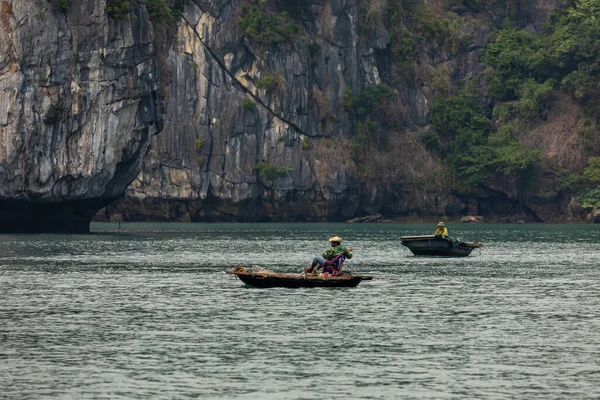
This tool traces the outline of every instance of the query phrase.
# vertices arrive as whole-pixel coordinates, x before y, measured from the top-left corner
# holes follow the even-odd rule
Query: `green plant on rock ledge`
[[[65,11],[68,9],[70,0],[58,0],[56,3],[55,8],[60,11]]]
[[[351,111],[354,105],[353,101],[353,97],[352,90],[350,86],[346,86],[342,95],[341,102],[341,106],[344,111]]]
[[[194,146],[195,151],[200,152],[203,146],[204,142],[205,141],[201,138],[197,138],[199,139],[196,139]]]
[[[146,5],[149,15],[152,20],[157,20],[168,24],[174,21],[174,16],[172,8],[163,0],[146,0]]]
[[[283,78],[280,74],[276,73],[276,74],[266,76],[256,81],[256,88],[260,90],[272,90],[282,86],[283,84]]]
[[[151,19],[155,22],[161,22],[167,24],[172,23],[176,17],[183,15],[184,8],[187,0],[176,0],[173,6],[169,6],[166,0],[146,0],[145,4]],[[129,18],[131,11],[133,0],[107,0],[106,7],[106,11],[110,18],[120,20],[125,20]],[[66,0],[58,0],[61,1],[68,1]]]
[[[106,11],[109,16],[114,19],[123,20],[128,18],[131,11],[132,0],[107,0],[106,7]]]
[[[302,149],[306,150],[310,149],[311,145],[310,141],[308,137],[304,137],[302,140]]]
[[[287,12],[283,12],[275,15],[271,14],[267,9],[266,0],[246,0],[242,5],[239,14],[238,25],[243,33],[259,43],[266,45],[276,45],[283,42],[292,40],[298,36],[300,31],[300,26],[293,21]]]
[[[243,102],[243,108],[246,110],[252,110],[256,109],[256,105],[253,101],[249,99],[245,99]]]
[[[352,104],[355,108],[356,113],[359,118],[363,119],[373,114],[376,114],[384,103],[396,100],[397,96],[392,90],[385,86],[381,85],[376,85],[362,91],[359,96],[352,100]]]
[[[313,59],[315,59],[320,53],[322,49],[322,45],[320,43],[314,42],[309,44],[308,45],[307,47],[312,60]]]
[[[270,164],[264,162],[260,162],[254,165],[254,169],[258,170],[261,177],[269,180],[273,180],[287,175],[291,171],[291,167],[286,167],[278,166]]]

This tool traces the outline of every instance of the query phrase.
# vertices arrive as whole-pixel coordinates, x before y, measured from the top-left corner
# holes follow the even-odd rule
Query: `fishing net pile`
[[[252,265],[250,269],[251,272],[263,275],[277,275],[279,274],[271,270],[265,268],[259,265]]]

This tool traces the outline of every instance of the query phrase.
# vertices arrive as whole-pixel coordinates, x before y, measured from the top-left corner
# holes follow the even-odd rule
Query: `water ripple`
[[[454,227],[453,234],[487,243],[483,250],[465,259],[414,257],[397,243],[400,235],[430,232],[430,225],[258,224],[124,224],[122,231],[100,223],[94,235],[0,235],[0,365],[0,393],[9,398],[114,398],[185,397],[259,399],[341,399],[452,398],[533,399],[600,398],[600,271],[600,231],[593,225],[466,225]],[[356,250],[350,267],[376,276],[354,289],[248,289],[223,271],[232,264],[258,264],[284,272],[298,272],[320,253],[333,233],[344,237]]]

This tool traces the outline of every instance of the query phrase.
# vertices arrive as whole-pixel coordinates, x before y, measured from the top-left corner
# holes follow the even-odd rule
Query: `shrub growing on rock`
[[[255,164],[254,169],[258,170],[261,177],[265,179],[272,180],[280,178],[287,175],[291,171],[291,167],[278,166],[270,164],[263,162]]]
[[[131,4],[132,6],[131,0],[107,0],[106,7],[106,11],[109,16],[114,19],[127,19],[131,11]]]
[[[65,11],[68,9],[69,5],[69,0],[58,0],[56,3],[56,9],[60,11]]]
[[[259,43],[266,45],[276,45],[283,42],[291,40],[298,36],[301,27],[293,21],[287,12],[274,14],[267,10],[266,2],[262,0],[247,0],[242,5],[239,14],[238,25],[243,33]]]

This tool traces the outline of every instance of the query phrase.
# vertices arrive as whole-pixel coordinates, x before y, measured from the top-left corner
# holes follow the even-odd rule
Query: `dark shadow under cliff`
[[[88,233],[91,220],[98,210],[113,200],[111,199],[93,199],[56,203],[45,203],[26,201],[0,201],[0,233]]]

